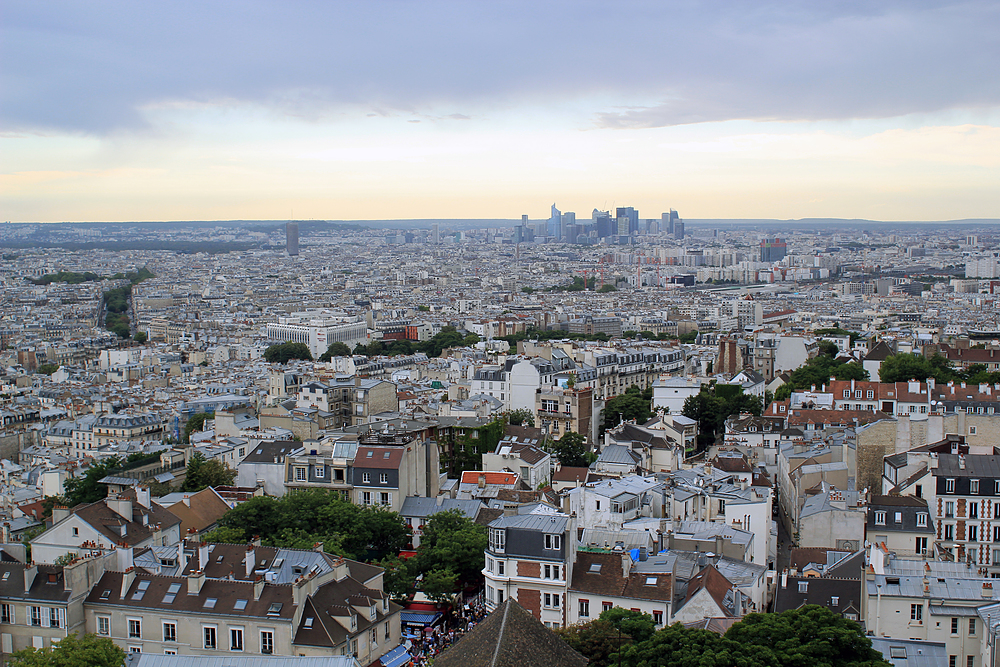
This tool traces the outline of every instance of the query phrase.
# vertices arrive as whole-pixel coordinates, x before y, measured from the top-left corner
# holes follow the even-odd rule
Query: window
[[[274,646],[273,641],[273,632],[269,630],[262,630],[260,634],[260,638],[261,654],[272,654]]]
[[[306,472],[306,467],[295,467],[295,481],[306,481],[307,477]]]
[[[552,608],[559,608],[561,595],[557,593],[549,594],[551,593],[544,593],[544,606]]]
[[[41,608],[37,606],[29,606],[30,614],[30,625],[41,627]]]
[[[898,524],[903,522],[902,521],[902,513],[900,512],[895,512],[894,515],[894,522]]]
[[[944,540],[954,540],[954,525],[950,524],[946,524],[944,527]]]
[[[808,582],[804,581],[800,581],[799,583],[798,581],[798,592],[803,594],[808,592]]]
[[[99,616],[97,617],[98,635],[105,636],[110,636],[110,617]]]
[[[946,479],[946,493],[955,493],[955,478]]]
[[[654,610],[652,614],[655,625],[663,625],[663,610]]]
[[[979,506],[978,502],[973,502],[969,504],[969,518],[978,519],[979,510]]]
[[[388,621],[384,623],[384,641],[389,642],[391,635],[391,631],[390,624]]]
[[[951,617],[951,635],[957,635],[959,631],[959,619],[956,617]]]
[[[974,618],[969,618],[968,631],[969,636],[975,636],[977,631],[977,619],[973,617]]]
[[[968,655],[967,658],[967,667],[975,667],[975,656],[973,655]]]
[[[375,647],[378,643],[377,636],[377,628],[372,627],[370,631],[370,635],[369,639],[371,647]]]
[[[911,622],[917,624],[922,624],[922,620],[923,610],[922,604],[911,604]]]
[[[953,518],[955,515],[955,501],[949,501],[945,503],[945,518]]]
[[[203,627],[204,643],[204,649],[217,649],[217,631],[216,627],[210,626]]]
[[[843,392],[843,398],[848,399],[846,398],[850,398],[851,394],[850,390],[849,389],[845,389]]]
[[[612,609],[613,607],[613,603],[607,601],[603,601],[602,604],[602,611],[607,611]]]
[[[49,626],[57,628],[63,627],[64,611],[58,608],[53,607],[49,609]]]
[[[0,623],[9,624],[14,624],[14,607],[10,604],[2,604],[0,607]]]
[[[556,550],[560,548],[561,535],[547,534],[545,536],[545,549]]]
[[[978,479],[971,479],[970,482],[970,495],[979,495],[980,480]]]
[[[325,468],[322,464],[314,467],[314,473],[316,478],[321,479],[325,478]]]
[[[949,667],[957,667],[957,657],[956,655],[953,655],[949,656]]]
[[[885,525],[886,519],[886,511],[875,511],[875,525]]]
[[[366,491],[362,493],[362,504],[367,505],[372,505],[372,496],[371,492]]]
[[[497,561],[497,574],[501,576],[505,576],[505,561]]]
[[[388,473],[380,473],[379,478],[380,485],[381,484],[388,484]]]
[[[928,527],[928,513],[921,512],[916,514],[916,523],[917,527]]]
[[[362,483],[366,484],[370,484],[371,482],[371,474],[369,473],[362,473]]]
[[[137,619],[128,619],[128,634],[129,638],[141,638],[141,620]]]
[[[969,426],[969,435],[976,435],[977,433],[977,427],[975,426]]]
[[[230,628],[230,651],[244,651],[243,639],[244,637],[244,632],[243,628]]]
[[[79,534],[79,529],[78,527],[74,527],[72,528],[73,536],[78,536]]]
[[[977,541],[978,535],[978,526],[974,525],[970,525],[967,529],[968,537],[968,541],[973,542]]]
[[[718,503],[718,513],[722,514],[723,513],[725,512],[725,500],[719,498]]]
[[[382,492],[379,494],[380,498],[380,504],[385,505],[391,505],[391,494],[387,492]]]
[[[176,625],[174,622],[168,622],[164,621],[162,625],[163,629],[163,642],[177,642]]]
[[[915,551],[916,555],[922,555],[926,553],[927,549],[928,538],[924,537],[915,538],[916,542]]]
[[[579,616],[583,618],[589,618],[589,600],[581,599],[579,602]]]
[[[499,552],[503,552],[505,548],[505,529],[490,529],[490,548],[495,551]]]

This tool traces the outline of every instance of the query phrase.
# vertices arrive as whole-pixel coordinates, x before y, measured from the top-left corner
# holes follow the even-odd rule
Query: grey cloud
[[[644,127],[742,118],[792,120],[891,116],[959,107],[994,106],[1000,103],[1000,2],[790,2],[766,4],[737,0],[710,2],[493,2],[372,0],[368,2],[92,3],[6,3],[0,33],[0,126],[7,130],[50,129],[97,134],[144,126],[143,106],[173,102],[248,102],[307,119],[325,118],[351,104],[378,115],[562,102],[594,95],[613,102],[593,112],[597,124],[610,127]]]

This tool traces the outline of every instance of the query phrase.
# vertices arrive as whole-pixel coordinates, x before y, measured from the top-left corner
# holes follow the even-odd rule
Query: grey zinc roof
[[[438,505],[437,498],[432,498],[409,496],[404,499],[399,514],[404,517],[428,517],[439,512],[456,509],[462,512],[464,516],[474,520],[483,505],[479,500],[473,499],[466,500],[445,498]]]
[[[1000,478],[1000,455],[974,455],[938,454],[938,467],[932,471],[935,476],[977,477]]]
[[[535,530],[540,532],[557,533],[565,532],[569,517],[565,515],[530,515],[506,516],[497,518],[489,524],[489,528],[515,528],[527,530]]]
[[[126,654],[125,667],[356,667],[360,664],[352,656],[304,657],[256,656],[228,656],[162,655],[150,653],[131,652]]]
[[[946,664],[948,660],[946,647],[944,643],[882,637],[871,637],[872,647],[883,655],[887,662],[895,667],[939,667]]]

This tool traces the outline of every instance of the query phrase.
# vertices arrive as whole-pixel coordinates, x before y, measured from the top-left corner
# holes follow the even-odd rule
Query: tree
[[[616,292],[617,288],[611,284],[604,284],[596,291],[599,293],[603,293]]]
[[[680,335],[678,338],[679,342],[684,343],[694,343],[697,339],[698,333],[700,333],[696,330]]]
[[[396,555],[390,555],[377,563],[384,569],[383,580],[383,589],[394,601],[403,604],[415,590],[415,580],[407,565],[407,561]]]
[[[67,506],[72,507],[79,504],[96,502],[106,497],[108,492],[108,486],[98,482],[119,468],[122,462],[118,456],[112,456],[90,466],[82,477],[71,477],[64,482],[64,496]]]
[[[887,664],[880,653],[872,647],[870,639],[863,634],[861,627],[857,622],[847,619],[826,607],[809,605],[777,614],[750,613],[727,631],[724,638],[740,646],[756,646],[766,649],[774,655],[774,664],[798,666],[863,667],[881,667]]]
[[[703,386],[698,394],[689,397],[685,400],[682,410],[684,416],[699,422],[699,445],[704,446],[713,443],[720,432],[724,430],[725,422],[729,417],[744,412],[760,416],[763,406],[760,397],[742,393],[742,387],[736,385],[714,384]]]
[[[185,424],[183,435],[183,441],[188,442],[192,433],[203,430],[204,424],[207,420],[214,419],[214,412],[207,412],[192,415]]]
[[[535,414],[533,411],[526,408],[518,408],[508,411],[505,415],[506,421],[511,425],[533,427],[534,425]]]
[[[954,369],[946,358],[937,354],[930,358],[909,354],[895,354],[887,357],[882,363],[879,370],[879,377],[882,382],[905,382],[912,379],[924,382],[930,377],[934,378],[936,382],[943,384],[955,379],[956,375]]]
[[[590,462],[588,459],[589,450],[584,436],[576,432],[568,431],[558,440],[552,443],[551,447],[556,457],[563,467],[584,467],[588,466]]]
[[[200,491],[208,487],[223,486],[230,486],[235,482],[236,471],[228,467],[222,461],[215,459],[206,460],[203,454],[196,452],[191,457],[188,463],[184,482],[181,487],[181,491],[190,492]]]
[[[618,607],[614,607],[601,613],[598,620],[607,621],[618,630],[619,629],[637,642],[646,641],[652,636],[656,628],[654,619],[648,614]]]
[[[458,510],[449,510],[436,513],[430,517],[424,527],[419,548],[415,557],[408,561],[411,574],[436,570],[449,570],[457,576],[457,582],[462,586],[481,583],[484,564],[484,552],[488,541],[485,527],[477,524]]]
[[[420,587],[424,594],[437,603],[447,603],[453,600],[458,580],[458,576],[449,569],[437,569],[424,573]]]
[[[818,344],[819,354],[831,357],[836,357],[840,351],[838,346],[830,340],[820,340]]]
[[[85,634],[81,637],[74,633],[67,636],[48,648],[28,648],[15,652],[8,657],[7,665],[14,667],[120,667],[125,662],[125,653],[109,637],[99,637],[93,634]]]
[[[632,639],[626,634],[621,633],[613,624],[605,620],[595,620],[590,622],[565,628],[556,629],[555,632],[574,649],[589,659],[588,667],[613,667],[617,664],[617,660],[612,661],[611,656],[618,653],[620,648],[632,645]]]
[[[632,385],[624,393],[608,400],[605,405],[604,410],[603,431],[618,426],[620,421],[634,420],[639,424],[644,423],[650,419],[652,415],[651,405],[652,391],[651,387],[645,391],[636,385]]]
[[[134,337],[135,342],[141,344],[145,344],[148,339],[147,333],[139,330]]]
[[[481,340],[479,336],[475,333],[471,333],[464,337],[463,341],[463,345],[469,347],[473,346]]]
[[[38,373],[47,375],[51,375],[58,370],[60,366],[57,364],[46,363],[38,366],[37,371]]]
[[[289,342],[269,346],[264,353],[264,359],[269,363],[276,363],[283,364],[293,359],[312,360],[311,352],[306,344],[297,342]]]
[[[338,341],[330,344],[325,352],[320,356],[319,360],[323,362],[330,362],[333,357],[342,357],[351,355],[351,349],[343,342]]]

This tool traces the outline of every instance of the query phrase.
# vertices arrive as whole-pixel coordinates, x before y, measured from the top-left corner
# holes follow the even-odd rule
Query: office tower
[[[766,239],[760,242],[760,261],[764,263],[769,263],[778,262],[786,256],[787,252],[787,245],[781,238],[776,238],[772,240]]]
[[[547,224],[546,235],[554,239],[561,238],[562,216],[561,212],[556,207],[554,203],[551,207],[551,213]]]
[[[639,214],[637,210],[632,207],[618,207],[616,210],[616,218],[620,219],[624,216],[628,221],[628,225],[627,234],[633,234],[639,232]]]
[[[678,219],[677,211],[670,209],[668,212],[661,214],[661,227],[660,231],[670,234],[674,234],[674,227],[675,223]]]
[[[297,222],[286,222],[286,251],[289,256],[298,256],[299,252],[299,227]]]
[[[615,233],[612,227],[612,222],[609,211],[601,211],[594,209],[592,216],[593,223],[598,238],[607,238]]]
[[[567,212],[561,214],[561,224],[560,235],[562,240],[571,242],[575,242],[575,235],[571,235],[568,230],[571,226],[575,226],[576,222],[575,212]]]
[[[682,240],[685,234],[684,222],[678,219],[674,221],[673,226],[673,231],[675,239]]]
[[[438,223],[433,223],[431,233],[431,243],[436,244],[440,244],[440,232]]]

